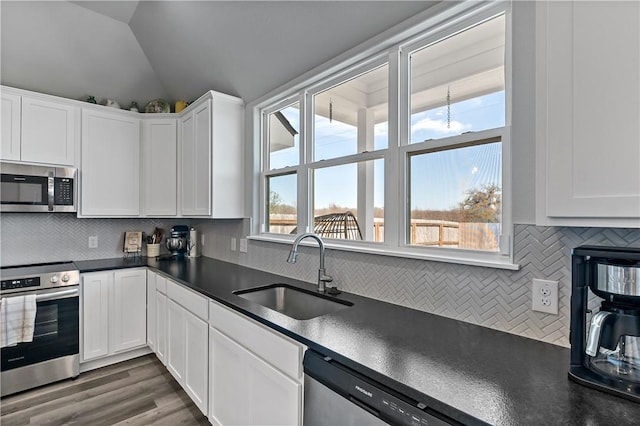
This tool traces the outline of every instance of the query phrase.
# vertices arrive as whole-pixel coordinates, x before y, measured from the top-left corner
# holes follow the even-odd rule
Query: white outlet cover
[[[242,238],[238,241],[240,242],[239,247],[239,251],[243,253],[247,253],[247,240],[246,238]]]
[[[231,251],[236,251],[237,243],[237,241],[235,237],[231,237],[230,247]]]
[[[88,241],[88,247],[91,248],[97,248],[98,246],[98,237],[96,236],[89,236]]]
[[[559,303],[558,298],[558,281],[554,281],[538,279],[533,279],[532,288],[532,310],[549,314],[558,315],[558,307]]]

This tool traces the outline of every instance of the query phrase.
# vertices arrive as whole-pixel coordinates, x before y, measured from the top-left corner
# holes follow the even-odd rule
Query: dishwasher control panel
[[[396,425],[421,426],[441,426],[460,424],[440,413],[436,413],[424,403],[415,401],[331,359],[309,349],[305,354],[304,361],[304,370],[306,375],[313,378],[330,389],[346,398],[356,405],[388,423]]]

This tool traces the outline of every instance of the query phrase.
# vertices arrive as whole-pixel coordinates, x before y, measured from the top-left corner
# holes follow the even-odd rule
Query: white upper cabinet
[[[76,152],[78,144],[80,128],[80,108],[75,105],[73,101],[51,96],[35,94],[28,96],[29,92],[3,87],[0,97],[2,101],[2,146],[0,154],[3,160],[18,161],[73,166],[77,163]]]
[[[20,132],[21,120],[21,96],[10,94],[3,91],[0,94],[0,103],[1,121],[0,126],[1,135],[0,159],[11,160],[20,161],[20,156],[21,136]]]
[[[640,2],[590,2],[575,1],[571,2],[537,2],[536,30],[537,96],[536,102],[537,128],[537,224],[544,225],[614,226],[640,226]]]
[[[142,214],[150,217],[165,216],[175,216],[177,212],[177,118],[172,118],[143,118],[142,141],[142,195],[143,199]]]
[[[73,166],[75,162],[75,156],[76,142],[78,137],[76,124],[79,119],[79,108],[62,102],[28,98],[23,96],[22,103],[21,161],[69,165]]]
[[[82,109],[82,154],[80,216],[106,217],[111,216],[139,216],[140,209],[140,119],[127,112]]]
[[[187,216],[222,218],[238,218],[244,216],[243,199],[243,151],[242,146],[243,104],[241,99],[213,92],[208,92],[189,107],[180,120],[179,155],[179,171],[180,215]]]

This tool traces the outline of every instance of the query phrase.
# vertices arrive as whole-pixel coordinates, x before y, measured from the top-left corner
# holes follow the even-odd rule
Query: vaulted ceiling
[[[91,94],[98,99],[115,99],[123,108],[135,100],[142,106],[152,99],[162,98],[172,102],[179,99],[191,101],[210,89],[241,97],[249,102],[276,88],[437,3],[433,1],[98,1],[4,1],[0,2],[1,25],[0,82],[5,85],[76,99],[84,99]]]

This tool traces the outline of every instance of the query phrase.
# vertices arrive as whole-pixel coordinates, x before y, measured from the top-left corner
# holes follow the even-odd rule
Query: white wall
[[[1,19],[0,33],[1,51],[1,83],[5,85],[84,101],[88,95],[94,95],[99,103],[102,98],[114,99],[125,109],[134,99],[142,109],[152,99],[167,97],[164,89],[128,25],[72,3],[59,1],[27,1],[23,2],[1,1],[0,5]]]

